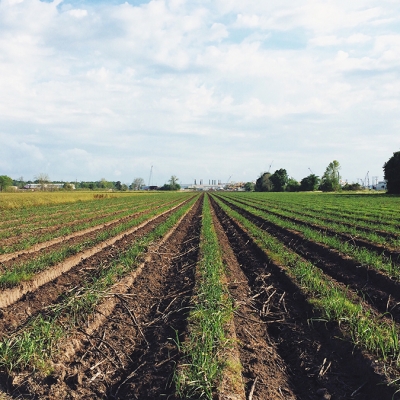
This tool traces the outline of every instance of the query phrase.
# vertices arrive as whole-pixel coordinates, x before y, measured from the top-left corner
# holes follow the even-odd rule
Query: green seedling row
[[[188,197],[188,194],[182,193],[174,193],[169,196],[162,194],[155,195],[151,194],[143,194],[139,196],[128,195],[124,197],[108,198],[98,200],[96,199],[88,201],[64,204],[59,204],[55,206],[33,206],[22,209],[14,209],[9,212],[9,218],[5,222],[4,210],[0,215],[0,229],[16,227],[20,225],[41,224],[45,224],[53,219],[57,221],[65,217],[72,216],[79,216],[85,213],[107,212],[115,210],[119,210],[140,204],[148,204],[151,202],[157,202],[164,203],[176,199]]]
[[[133,219],[124,222],[110,229],[103,230],[97,233],[95,237],[89,240],[85,239],[85,236],[82,237],[82,242],[53,251],[46,254],[22,263],[16,264],[4,271],[0,272],[0,288],[9,288],[14,287],[22,282],[31,280],[36,274],[49,268],[63,261],[68,257],[76,254],[79,252],[92,247],[129,229],[139,225],[144,222],[170,209],[171,205],[161,207],[154,209]]]
[[[334,216],[340,215],[344,217],[358,221],[364,221],[368,223],[382,223],[391,226],[400,226],[400,216],[398,212],[400,205],[400,199],[397,197],[392,197],[378,194],[370,196],[366,195],[344,195],[332,194],[310,193],[247,193],[245,194],[235,193],[235,197],[242,197],[254,199],[258,201],[263,202],[279,207],[285,206],[313,212],[319,212]]]
[[[39,370],[46,374],[51,373],[50,361],[57,351],[61,339],[66,338],[72,331],[88,321],[93,315],[97,306],[109,294],[111,287],[128,274],[136,269],[142,260],[144,254],[150,245],[159,240],[178,223],[180,219],[193,205],[198,198],[195,197],[172,213],[165,222],[161,223],[146,235],[133,241],[131,245],[126,251],[122,252],[110,263],[102,263],[97,270],[86,277],[86,282],[80,287],[66,294],[60,302],[48,308],[43,312],[33,318],[17,332],[7,337],[2,338],[0,342],[0,370],[8,372],[26,370]]]
[[[252,207],[259,208],[264,211],[293,220],[295,222],[314,225],[318,229],[327,229],[333,232],[349,235],[369,241],[374,244],[384,245],[393,248],[400,247],[400,238],[399,229],[394,226],[383,225],[379,224],[366,223],[350,224],[348,218],[343,217],[338,214],[333,218],[327,218],[322,211],[311,213],[304,212],[303,210],[296,210],[295,208],[278,206],[274,204],[268,204],[250,199],[229,197],[226,197],[241,202]]]
[[[223,282],[225,271],[217,237],[212,219],[209,200],[206,195],[203,205],[203,215],[200,244],[200,259],[197,266],[195,294],[193,301],[193,307],[189,316],[189,332],[185,343],[178,343],[183,354],[183,360],[175,374],[175,383],[178,397],[186,399],[212,399],[227,363],[225,354],[228,348],[233,345],[231,340],[226,333],[226,324],[233,319],[233,303],[226,286]]]
[[[28,236],[23,237],[20,241],[8,246],[0,246],[0,254],[6,254],[21,250],[26,250],[38,243],[42,243],[57,238],[64,236],[103,224],[114,220],[128,217],[134,213],[137,213],[148,210],[150,206],[153,209],[165,204],[159,203],[158,205],[144,204],[138,207],[133,207],[128,210],[125,210],[120,213],[106,216],[99,215],[97,219],[93,219],[88,222],[80,222],[78,220],[76,225],[65,226],[61,226],[56,231],[48,232],[41,234],[36,234],[33,232]],[[171,204],[175,204],[178,202],[176,201]]]
[[[344,334],[348,334],[354,343],[386,361],[399,365],[400,350],[399,345],[399,334],[397,325],[388,319],[376,314],[370,309],[364,306],[361,300],[348,290],[340,286],[329,278],[318,268],[287,248],[275,238],[253,224],[247,219],[216,198],[218,204],[230,218],[238,222],[249,235],[258,247],[265,252],[269,259],[276,264],[282,266],[289,276],[306,295],[310,304],[319,312],[318,318],[337,322],[343,330]]]
[[[172,196],[168,198],[164,195],[156,196],[145,195],[138,197],[131,197],[112,199],[106,199],[107,202],[91,201],[83,203],[75,203],[66,209],[59,210],[57,213],[53,214],[45,209],[41,209],[37,207],[30,207],[28,216],[21,219],[11,221],[7,224],[0,225],[1,230],[0,234],[3,235],[7,232],[12,232],[16,230],[32,231],[36,229],[47,228],[59,225],[61,223],[72,222],[78,219],[83,219],[93,217],[97,217],[103,214],[110,214],[114,212],[120,213],[124,210],[128,210],[134,207],[153,204],[161,204],[185,198],[188,194],[181,194],[178,196]]]
[[[344,241],[338,236],[334,236],[328,235],[324,232],[313,227],[295,223],[281,218],[274,215],[234,201],[229,199],[230,203],[239,207],[253,215],[261,218],[268,222],[273,224],[281,228],[293,230],[302,234],[304,238],[319,244],[326,246],[352,258],[362,265],[374,268],[383,272],[396,279],[400,279],[400,269],[399,265],[383,254],[381,254],[363,247],[356,246],[351,241]]]
[[[316,209],[307,211],[295,203],[289,205],[285,205],[259,201],[250,198],[246,199],[240,196],[241,201],[254,206],[292,218],[309,223],[320,225],[322,229],[325,227],[343,233],[363,238],[372,242],[393,247],[399,246],[400,240],[400,226],[391,220],[384,223],[373,221],[365,221],[352,218],[348,215],[344,215],[340,213],[330,214],[324,210]]]

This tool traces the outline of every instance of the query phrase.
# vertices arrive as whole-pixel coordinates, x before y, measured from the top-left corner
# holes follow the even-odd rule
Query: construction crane
[[[315,175],[314,174],[310,167],[308,167],[308,168],[311,173],[311,174]]]
[[[272,160],[271,164],[269,166],[268,172],[269,174],[274,160]]]
[[[226,184],[229,184],[230,180],[232,176],[230,176],[227,181]]]

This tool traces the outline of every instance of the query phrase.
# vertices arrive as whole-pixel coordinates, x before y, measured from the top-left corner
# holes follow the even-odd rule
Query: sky
[[[282,0],[278,1],[242,0],[165,0],[139,1],[55,0],[51,2],[35,0],[0,0],[0,175],[31,180],[45,172],[51,180],[74,181],[109,180],[130,183],[137,177],[143,178],[146,184],[162,185],[174,174],[181,183],[192,183],[196,180],[253,181],[263,172],[285,168],[291,177],[300,180],[311,173],[321,176],[331,161],[339,160],[343,181],[357,182],[369,175],[370,179],[383,180],[383,165],[400,147],[400,2],[396,0]]]

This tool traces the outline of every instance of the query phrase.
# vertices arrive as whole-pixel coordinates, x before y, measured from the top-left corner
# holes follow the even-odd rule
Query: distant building
[[[387,182],[385,181],[382,181],[378,182],[375,186],[374,184],[373,189],[378,190],[387,190]]]
[[[23,189],[32,190],[42,190],[40,189],[48,190],[63,189],[64,185],[64,183],[56,183],[40,184],[36,184],[32,183],[30,184],[26,184],[23,188]],[[69,184],[74,191],[75,189],[75,185],[71,183]]]

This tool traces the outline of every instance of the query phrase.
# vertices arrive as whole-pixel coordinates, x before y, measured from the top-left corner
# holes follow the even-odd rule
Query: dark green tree
[[[287,183],[286,186],[286,191],[289,192],[298,192],[300,189],[300,185],[298,181],[292,177],[290,178],[289,178]]]
[[[384,171],[384,178],[387,182],[387,194],[400,194],[400,151],[394,152],[392,157],[385,163],[383,167]]]
[[[247,192],[251,192],[254,191],[255,185],[253,182],[246,182],[244,186],[244,190]]]
[[[358,191],[363,189],[359,183],[350,183],[352,184],[346,183],[342,188],[343,191]]]
[[[261,174],[259,178],[256,180],[255,189],[256,192],[265,192],[272,191],[273,187],[272,181],[270,180],[271,174],[268,172],[266,172]]]
[[[5,175],[1,175],[0,178],[0,191],[4,191],[8,188],[6,187],[12,186],[13,182],[12,178],[9,178],[11,177]]]
[[[122,188],[122,183],[119,181],[118,180],[115,184],[116,191],[117,190],[119,190],[119,192]]]
[[[317,190],[320,183],[320,178],[314,174],[310,174],[310,175],[302,179],[300,183],[300,191],[313,191]]]
[[[282,192],[284,191],[289,178],[288,177],[287,171],[284,169],[279,169],[274,172],[269,178],[273,185],[273,189],[271,190],[278,192]]]
[[[172,175],[169,181],[169,184],[165,184],[159,189],[161,190],[165,190],[169,191],[180,190],[181,186],[177,183],[178,179],[175,175]]]
[[[334,160],[328,165],[324,174],[322,177],[321,181],[320,188],[322,191],[327,192],[337,191],[341,190],[340,181],[340,174],[339,176],[340,165],[338,161]]]

